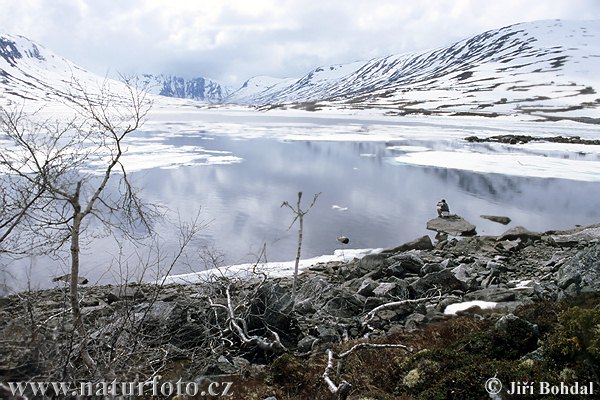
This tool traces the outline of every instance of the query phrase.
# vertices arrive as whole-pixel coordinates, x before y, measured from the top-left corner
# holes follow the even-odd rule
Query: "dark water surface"
[[[533,230],[570,228],[578,224],[590,224],[600,221],[600,209],[596,200],[600,197],[600,183],[519,177],[395,164],[392,159],[399,154],[392,146],[406,143],[376,142],[281,141],[273,139],[257,139],[237,140],[224,137],[207,138],[200,135],[170,138],[168,142],[178,145],[200,145],[209,150],[225,150],[243,159],[240,163],[221,165],[187,166],[170,169],[150,169],[132,174],[146,200],[167,205],[184,219],[191,218],[200,207],[202,219],[210,222],[194,246],[210,246],[223,253],[227,264],[252,262],[265,242],[269,261],[291,260],[295,257],[296,229],[286,230],[294,217],[289,209],[279,207],[285,199],[295,206],[298,190],[304,193],[304,207],[308,205],[316,193],[321,193],[314,207],[305,217],[303,252],[305,258],[331,253],[341,245],[335,239],[342,234],[350,238],[349,248],[374,248],[395,246],[425,234],[433,234],[425,229],[426,221],[436,215],[435,203],[443,197],[447,200],[453,213],[457,213],[476,225],[479,234],[499,234],[511,227],[521,225]],[[126,268],[133,268],[134,258],[117,268],[110,260],[115,253],[113,239],[102,239],[93,244],[84,254],[82,265],[83,272],[92,282],[113,283]],[[25,266],[34,284],[42,287],[51,286],[50,278],[66,268],[50,260],[34,259],[4,268],[21,284],[28,278],[23,272]],[[188,256],[189,265],[175,267],[172,273],[182,273],[203,267],[193,259],[199,250],[194,249]],[[510,225],[504,226],[479,218],[480,214],[506,215],[514,221]],[[176,241],[173,233],[161,228],[170,242],[167,247],[173,248]]]

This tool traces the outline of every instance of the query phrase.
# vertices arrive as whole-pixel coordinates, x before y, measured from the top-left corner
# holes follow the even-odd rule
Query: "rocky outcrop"
[[[205,375],[235,374],[273,358],[269,352],[252,346],[256,338],[279,338],[287,351],[306,353],[322,350],[342,341],[364,338],[381,338],[395,333],[417,329],[431,323],[453,318],[453,314],[476,316],[491,312],[499,313],[512,312],[520,306],[540,301],[567,298],[582,292],[597,290],[600,286],[600,246],[590,227],[563,232],[537,233],[518,226],[499,236],[476,236],[448,240],[433,247],[430,239],[424,237],[358,260],[316,264],[300,274],[295,300],[291,298],[291,277],[268,279],[258,273],[254,279],[238,280],[222,277],[208,284],[159,286],[134,284],[118,286],[82,287],[82,314],[90,327],[89,340],[96,345],[125,346],[133,339],[149,338],[147,359],[155,359],[167,354],[174,360],[184,360]],[[42,331],[59,338],[72,327],[70,321],[51,317],[68,312],[68,301],[63,288],[3,297],[0,303],[0,319],[8,322],[2,333],[10,336],[22,310],[34,307],[33,315],[48,326]],[[538,338],[537,327],[508,314],[494,326],[496,336],[512,346],[535,347]],[[0,350],[0,365],[7,365],[0,377],[18,376],[22,358]],[[231,319],[229,308],[233,309],[235,321],[253,337],[242,341],[226,323]],[[575,245],[559,246],[564,236]],[[445,312],[452,304],[459,312]],[[112,334],[121,330],[117,338]],[[187,354],[196,354],[192,360]]]
[[[447,217],[439,217],[427,221],[427,229],[439,232],[440,233],[445,233],[454,236],[472,236],[476,234],[476,226],[467,221],[463,218],[459,216],[454,215]]]

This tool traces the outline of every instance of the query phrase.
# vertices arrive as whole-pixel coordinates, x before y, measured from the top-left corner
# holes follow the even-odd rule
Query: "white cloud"
[[[168,0],[136,0],[121,2],[106,0],[0,0],[0,30],[26,36],[93,71],[102,74],[109,70],[125,72],[167,72],[189,76],[208,76],[236,85],[253,75],[298,76],[321,64],[340,63],[397,53],[416,51],[442,46],[480,32],[519,22],[552,18],[575,19],[600,19],[600,2],[592,0],[549,0],[542,2],[511,0],[488,2],[473,0],[432,0],[425,2],[387,0],[326,1],[310,0],[206,0],[202,1]]]

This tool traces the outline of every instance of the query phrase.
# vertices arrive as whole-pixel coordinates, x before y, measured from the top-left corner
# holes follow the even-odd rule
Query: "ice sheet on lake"
[[[600,161],[593,161],[534,155],[507,153],[480,153],[461,150],[455,151],[439,151],[413,152],[398,156],[393,158],[393,162],[406,164],[472,171],[482,173],[491,173],[527,177],[550,178],[568,179],[582,181],[600,181]]]

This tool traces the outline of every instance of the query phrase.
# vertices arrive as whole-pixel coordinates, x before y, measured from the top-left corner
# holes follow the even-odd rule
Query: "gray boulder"
[[[444,270],[430,273],[415,281],[410,286],[414,292],[416,297],[420,297],[422,296],[431,289],[439,289],[444,293],[450,292],[456,290],[466,290],[467,286],[464,282],[456,278],[456,277],[449,268]]]
[[[409,292],[408,285],[403,280],[398,282],[388,282],[380,283],[377,288],[373,291],[373,295],[377,297],[406,297]]]
[[[587,241],[600,240],[600,227],[589,227],[576,232],[567,234],[561,234],[551,235],[550,237],[556,245],[564,247],[576,245],[583,241]]]
[[[508,230],[499,236],[497,237],[497,241],[512,240],[521,239],[523,242],[529,239],[534,240],[538,240],[541,238],[541,234],[537,232],[531,231],[521,226],[517,226]]]
[[[491,287],[468,293],[464,296],[464,300],[468,301],[473,300],[481,300],[495,302],[507,302],[514,301],[516,297],[516,293],[513,291],[505,288],[497,287]]]
[[[371,254],[367,255],[360,259],[359,264],[359,268],[362,270],[369,271],[373,270],[380,269],[388,265],[387,262],[388,255],[382,253],[380,254]]]
[[[427,221],[427,229],[439,232],[446,233],[450,235],[457,236],[472,236],[476,234],[476,226],[467,221],[463,218],[459,216],[451,216],[443,218],[439,217]]]
[[[418,274],[422,276],[423,276],[433,272],[437,272],[442,270],[445,268],[439,263],[428,263],[424,265],[423,266]]]
[[[413,273],[418,274],[425,263],[416,255],[411,253],[404,253],[391,257],[387,260],[392,263],[391,264],[386,271],[399,271]],[[388,275],[399,276],[395,273],[389,273]]]
[[[318,340],[318,339],[313,336],[309,335],[304,337],[298,342],[297,347],[299,352],[305,353],[310,351],[314,348],[313,347]]]
[[[596,288],[600,287],[600,244],[595,244],[578,252],[569,260],[562,265],[556,274],[556,280],[560,288],[565,288],[574,283],[582,287]]]
[[[403,244],[395,248],[389,250],[385,250],[384,253],[399,253],[408,251],[413,250],[432,250],[434,247],[430,237],[427,234],[421,237],[409,242]]]
[[[373,292],[379,285],[380,284],[371,279],[367,278],[362,283],[357,292],[357,294],[368,297],[369,296],[373,295]]]

